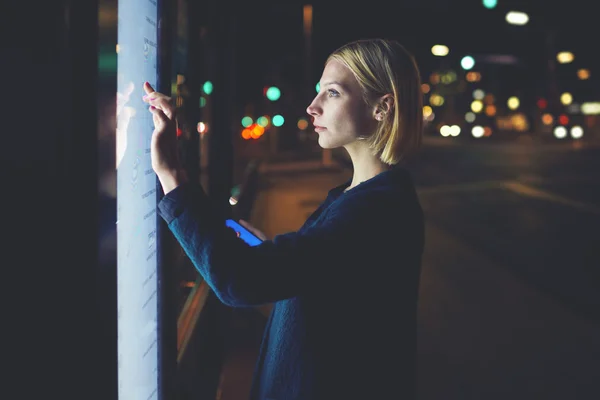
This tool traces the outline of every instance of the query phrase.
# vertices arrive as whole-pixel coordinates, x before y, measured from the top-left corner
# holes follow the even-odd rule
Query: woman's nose
[[[309,115],[314,116],[318,114],[318,109],[315,105],[314,99],[308,107],[307,107],[306,111]]]

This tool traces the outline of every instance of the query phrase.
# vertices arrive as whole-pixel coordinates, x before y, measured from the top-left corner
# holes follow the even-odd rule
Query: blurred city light
[[[508,108],[512,110],[516,110],[519,107],[520,103],[519,99],[517,97],[513,96],[507,100],[507,104]]]
[[[263,127],[267,127],[269,124],[269,118],[266,116],[262,116],[258,118],[257,119],[256,123],[261,126]]]
[[[281,94],[281,92],[279,88],[275,86],[271,86],[266,89],[265,94],[268,100],[272,101],[276,101],[280,98]]]
[[[283,116],[278,114],[272,117],[272,124],[277,127],[279,127],[283,125],[285,120]]]
[[[484,55],[480,56],[480,59],[488,63],[495,64],[511,65],[515,65],[519,63],[519,59],[513,55],[509,54],[492,54],[488,55]]]
[[[303,20],[304,34],[307,36],[311,34],[312,32],[313,13],[313,9],[312,5],[308,4],[303,6]]]
[[[447,136],[455,137],[459,135],[461,131],[461,129],[458,125],[454,125],[448,126],[450,125],[444,125],[440,127],[440,134],[444,137],[449,137]]]
[[[567,112],[573,114],[580,114],[581,112],[581,108],[580,104],[576,103],[570,103],[566,108]]]
[[[484,7],[488,9],[492,9],[495,8],[497,4],[497,0],[482,0],[482,3]]]
[[[580,139],[583,135],[583,128],[580,126],[577,125],[572,127],[570,132],[573,139]]]
[[[595,115],[600,114],[600,102],[588,102],[581,104],[581,110],[582,114],[587,115]]]
[[[264,133],[265,131],[264,127],[261,126],[257,124],[251,124],[250,126],[242,130],[241,136],[246,140],[253,139],[257,139],[261,137]]]
[[[308,125],[309,125],[308,121],[304,118],[300,118],[297,123],[297,127],[301,130],[303,130],[307,129]]]
[[[205,94],[209,95],[212,93],[213,89],[213,85],[211,81],[206,81],[203,85],[202,89]]]
[[[445,100],[444,99],[441,95],[434,93],[430,95],[430,97],[429,101],[432,106],[436,106],[438,107],[443,105]]]
[[[562,64],[571,63],[574,59],[574,54],[568,51],[562,51],[564,52],[559,52],[557,55],[557,61]]]
[[[452,83],[456,81],[458,77],[457,76],[456,72],[452,70],[451,70],[442,74],[440,78],[442,83],[447,85]]]
[[[586,80],[590,78],[590,71],[587,69],[582,68],[577,71],[577,75],[580,80]]]
[[[547,107],[548,103],[546,99],[542,98],[541,98],[537,100],[537,104],[538,108],[543,109],[545,109]]]
[[[478,100],[482,100],[484,98],[485,94],[485,92],[481,89],[475,89],[472,94],[473,98]]]
[[[241,121],[242,126],[244,127],[248,127],[253,123],[253,119],[252,118],[248,116],[244,116]]]
[[[567,125],[569,122],[569,117],[567,115],[563,114],[561,114],[558,119],[558,122],[563,125]]]
[[[475,72],[471,71],[466,74],[466,80],[469,82],[477,82],[481,80],[481,75],[479,72]]]
[[[518,11],[509,11],[506,15],[506,22],[513,25],[524,25],[528,23],[529,19],[528,15],[526,13]]]
[[[471,104],[471,110],[475,113],[480,113],[483,109],[484,105],[482,101],[480,100],[474,100]]]
[[[556,126],[554,129],[554,136],[558,139],[562,139],[566,137],[567,135],[567,131],[565,127],[563,126]]]
[[[497,109],[496,111],[496,106],[492,104],[493,105],[486,105],[485,110],[485,114],[490,117],[492,117],[496,115]]]
[[[511,123],[513,129],[517,131],[524,132],[528,130],[529,126],[527,118],[523,113],[517,113],[513,115],[512,115],[510,119]]]
[[[208,129],[207,125],[203,122],[198,122],[197,126],[197,130],[199,134],[205,134],[208,130]]]
[[[551,125],[554,121],[554,119],[552,115],[548,113],[546,113],[542,115],[542,123],[546,125]]]
[[[426,118],[430,116],[433,112],[433,110],[429,105],[428,107],[427,105],[423,107],[423,114],[424,118]]]
[[[466,56],[461,59],[461,67],[466,70],[468,70],[472,69],[475,64],[475,61],[473,57],[469,56]]]
[[[484,128],[481,126],[473,126],[472,130],[471,131],[472,136],[476,138],[480,138],[484,136]]]
[[[435,56],[445,56],[449,54],[449,49],[448,47],[444,45],[436,44],[431,49],[432,54]]]
[[[560,96],[560,100],[563,105],[569,105],[572,103],[573,99],[572,95],[570,93],[566,92]]]

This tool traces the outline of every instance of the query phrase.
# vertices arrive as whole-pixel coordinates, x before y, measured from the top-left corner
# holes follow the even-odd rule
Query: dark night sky
[[[576,60],[569,68],[585,67],[600,73],[600,57],[596,56],[597,47],[593,43],[593,31],[594,13],[590,10],[594,3],[577,0],[562,3],[527,0],[499,1],[495,10],[487,10],[481,4],[481,0],[399,0],[394,1],[370,0],[351,5],[350,2],[317,0],[312,2],[314,15],[313,26],[313,82],[318,82],[325,57],[338,46],[350,40],[371,37],[387,37],[400,40],[415,56],[425,78],[441,61],[430,53],[431,46],[437,43],[447,44],[452,49],[447,61],[458,66],[460,58],[464,55],[503,54],[517,54],[528,66],[542,62],[544,36],[542,28],[550,28],[556,32],[556,50],[567,49],[575,52]],[[279,76],[283,82],[299,82],[303,76],[305,58],[302,31],[302,2],[297,0],[275,1],[244,2],[238,27],[238,43],[237,54],[239,65],[240,100],[245,101],[252,97],[251,93],[260,93],[263,86],[270,84]],[[523,27],[509,26],[503,18],[509,8],[527,12],[531,15],[529,24]]]

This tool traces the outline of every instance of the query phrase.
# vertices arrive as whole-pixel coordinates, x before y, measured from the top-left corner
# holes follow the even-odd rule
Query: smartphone
[[[225,225],[235,230],[239,238],[243,240],[251,246],[255,246],[263,242],[262,240],[256,236],[247,229],[233,219],[227,219]]]

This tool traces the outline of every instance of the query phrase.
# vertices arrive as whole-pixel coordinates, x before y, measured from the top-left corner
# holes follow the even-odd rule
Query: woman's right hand
[[[182,164],[179,157],[177,134],[176,133],[176,119],[175,112],[176,110],[171,98],[161,93],[155,91],[147,81],[143,87],[146,94],[142,100],[150,105],[150,111],[152,114],[155,128],[152,135],[151,144],[151,157],[152,167],[159,179],[163,188],[165,194],[169,192],[181,184],[187,181]]]

